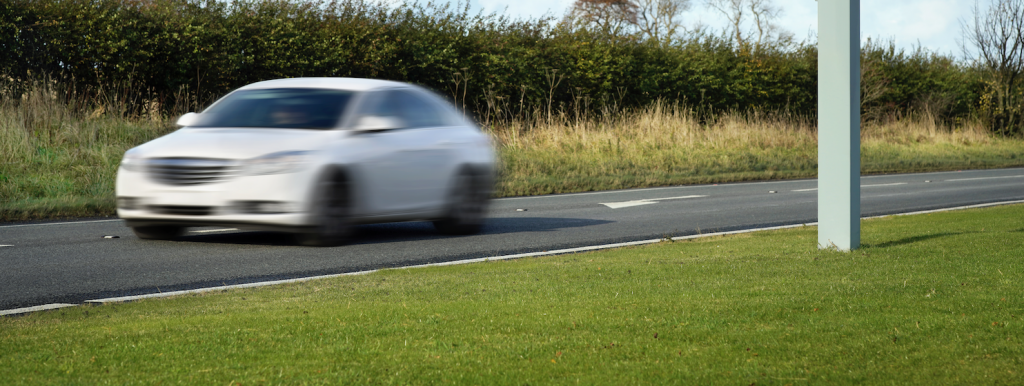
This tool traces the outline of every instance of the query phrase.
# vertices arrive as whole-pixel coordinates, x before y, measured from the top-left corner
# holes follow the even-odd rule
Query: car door
[[[458,135],[459,129],[453,126],[440,105],[431,99],[425,90],[408,89],[400,91],[396,96],[404,119],[413,129],[409,134],[410,139],[415,145],[406,149],[407,155],[404,159],[412,163],[405,166],[415,175],[408,178],[410,184],[406,190],[412,203],[416,208],[425,210],[443,205],[448,192],[450,179],[455,173],[459,140]]]
[[[450,149],[444,139],[446,128],[439,124],[440,120],[433,116],[436,112],[432,104],[415,90],[400,88],[383,91],[368,99],[368,108],[363,112],[363,116],[384,117],[400,123],[399,127],[382,131],[361,133],[362,151],[366,156],[360,167],[368,188],[367,200],[372,212],[378,215],[390,215],[421,212],[435,206],[444,198],[447,174],[451,173],[453,159]]]

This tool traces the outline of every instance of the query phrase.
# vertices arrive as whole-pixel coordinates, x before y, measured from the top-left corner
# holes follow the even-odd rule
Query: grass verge
[[[607,251],[457,266],[399,270],[264,288],[99,306],[85,306],[0,319],[0,379],[9,384],[156,384],[262,384],[279,383],[324,384],[677,384],[681,383],[770,384],[936,384],[1016,384],[1024,382],[1024,297],[1022,256],[1024,252],[1024,206],[1013,206],[866,220],[863,225],[863,249],[848,253],[815,250],[815,227],[710,238]]]

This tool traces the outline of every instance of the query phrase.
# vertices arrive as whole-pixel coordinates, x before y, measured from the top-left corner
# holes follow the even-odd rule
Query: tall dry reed
[[[513,149],[588,148],[600,148],[610,143],[617,143],[628,148],[667,147],[702,149],[749,149],[796,148],[816,145],[817,127],[814,119],[804,116],[755,110],[746,112],[730,111],[719,114],[710,119],[699,119],[699,113],[689,106],[658,101],[650,106],[615,113],[581,117],[577,115],[561,113],[548,120],[541,114],[492,124],[491,130],[501,147]],[[861,139],[863,145],[884,144],[942,144],[959,145],[986,144],[998,138],[985,128],[981,120],[960,120],[955,123],[944,122],[933,114],[915,112],[903,117],[891,117],[881,120],[862,122]]]

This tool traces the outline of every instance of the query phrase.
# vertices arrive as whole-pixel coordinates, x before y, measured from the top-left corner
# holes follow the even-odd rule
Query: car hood
[[[340,134],[336,131],[288,129],[254,129],[242,128],[224,129],[212,128],[194,129],[184,128],[165,136],[146,143],[134,149],[141,156],[147,158],[167,158],[172,157],[193,158],[248,159],[283,151],[305,151],[318,150]]]

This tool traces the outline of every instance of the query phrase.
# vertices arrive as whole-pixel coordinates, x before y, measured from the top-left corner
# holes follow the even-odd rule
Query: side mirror
[[[199,117],[198,113],[190,112],[183,115],[176,121],[176,125],[183,127],[190,126],[197,123]]]
[[[401,119],[396,117],[384,116],[364,116],[358,120],[354,130],[358,132],[365,132],[384,131],[403,128],[405,126]]]

